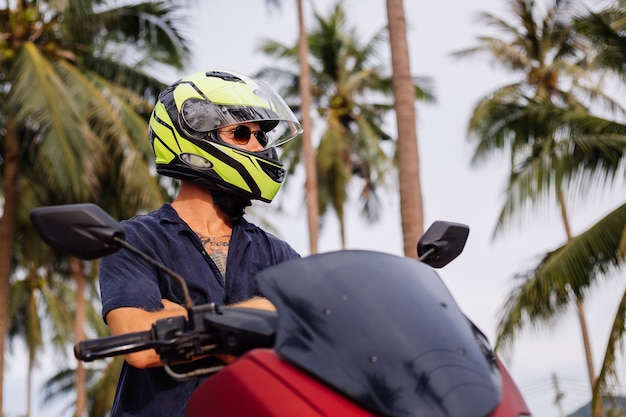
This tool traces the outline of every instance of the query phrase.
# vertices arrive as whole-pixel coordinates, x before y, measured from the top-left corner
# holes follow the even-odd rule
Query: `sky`
[[[473,107],[481,97],[516,78],[478,59],[458,60],[451,57],[451,52],[476,45],[478,36],[495,33],[476,23],[477,12],[488,11],[502,17],[508,17],[507,0],[483,0],[445,1],[406,0],[405,5],[412,74],[433,77],[437,99],[435,104],[417,104],[421,177],[426,227],[436,220],[447,220],[470,225],[470,234],[463,255],[438,272],[464,312],[494,342],[499,311],[514,283],[513,276],[535,265],[543,253],[564,243],[565,235],[555,208],[540,211],[535,218],[493,240],[492,232],[501,206],[507,171],[506,159],[496,159],[480,167],[470,166],[472,149],[466,138],[466,128]],[[263,66],[276,65],[257,50],[262,39],[272,39],[291,45],[298,41],[295,1],[283,1],[283,9],[268,9],[262,0],[231,0],[227,2],[197,1],[184,34],[191,40],[192,60],[181,74],[161,75],[165,82],[172,82],[180,75],[206,69],[228,69],[247,74],[255,73]],[[525,332],[502,357],[535,417],[560,417],[560,410],[555,403],[554,374],[564,395],[560,406],[567,415],[591,400],[577,317],[573,311],[564,315],[556,326]],[[347,208],[347,249],[365,249],[403,255],[397,186],[393,182],[382,195],[383,215],[379,223],[369,224],[360,219],[356,203]],[[590,293],[586,309],[596,371],[601,361],[610,326],[619,298],[625,291],[622,272],[609,277]],[[285,212],[271,220],[278,233],[305,257],[309,252],[305,208],[300,190],[302,178],[296,176],[276,199]],[[580,233],[624,201],[624,188],[584,198],[572,213],[573,233]],[[385,2],[381,0],[344,0],[348,20],[365,40],[386,24]],[[16,416],[25,411],[24,401],[26,361],[15,353],[5,380],[6,417]],[[319,252],[340,250],[337,225],[334,217],[328,216],[321,231]],[[325,16],[334,0],[305,1],[306,24],[310,28],[312,5]],[[51,417],[58,414],[36,403],[36,416]],[[35,390],[46,376],[44,367],[35,377]],[[619,355],[619,373],[625,375],[624,357]],[[382,57],[384,66],[391,71],[386,51]],[[253,213],[265,212],[262,206],[255,205]],[[386,129],[393,131],[395,127],[392,119]]]

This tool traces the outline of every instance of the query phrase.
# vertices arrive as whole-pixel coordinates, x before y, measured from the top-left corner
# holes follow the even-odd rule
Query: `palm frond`
[[[14,81],[6,105],[15,114],[16,122],[28,128],[37,134],[36,148],[41,164],[40,169],[50,174],[49,183],[51,188],[62,194],[72,195],[85,199],[97,190],[97,179],[103,167],[95,156],[100,155],[101,144],[82,115],[82,111],[52,66],[41,54],[35,45],[26,43],[17,59],[13,70],[17,75],[13,76]]]
[[[511,292],[502,309],[498,326],[496,347],[511,344],[518,332],[528,325],[536,327],[554,322],[571,304],[571,294],[582,295],[601,277],[615,271],[624,259],[625,252],[626,218],[626,204],[614,210],[589,229],[555,250],[546,254],[536,267],[520,277],[521,281]]]
[[[153,154],[145,133],[146,120],[138,115],[126,102],[113,94],[116,85],[101,78],[90,80],[75,67],[59,62],[57,66],[70,90],[79,90],[75,95],[92,127],[105,144],[107,151],[103,159],[107,166],[115,167],[114,175],[109,176],[115,183],[111,189],[124,190],[125,196],[122,206],[130,207],[133,212],[124,214],[131,215],[138,210],[154,209],[162,199],[164,194],[148,165],[148,154]],[[117,204],[110,207],[121,206]]]
[[[185,25],[185,18],[176,11],[180,9],[170,2],[164,1],[144,2],[105,9],[94,13],[93,22],[98,22],[91,32],[94,36],[102,38],[99,42],[103,45],[120,43],[125,44],[130,40],[134,46],[133,50],[140,56],[147,58],[152,62],[161,62],[176,68],[182,69],[189,51],[184,38],[179,32]],[[143,58],[139,58],[128,64],[143,64]],[[104,49],[105,55],[114,52]]]
[[[538,151],[529,145],[524,155],[518,155],[518,159],[524,157],[513,169],[509,178],[505,201],[494,235],[500,232],[504,226],[516,219],[532,218],[533,210],[528,210],[533,206],[546,208],[561,191],[568,190],[571,200],[575,201],[578,196],[588,196],[593,192],[610,187],[624,170],[626,151],[626,125],[599,118],[580,111],[563,110],[553,106],[527,107],[521,113],[525,124],[535,127],[533,133],[523,133],[529,137],[537,137],[543,143]]]
[[[591,45],[596,48],[597,55],[596,60],[596,64],[609,69],[626,79],[626,38],[624,31],[626,21],[623,8],[616,4],[598,13],[591,13],[581,16],[575,23],[577,29],[591,41]]]

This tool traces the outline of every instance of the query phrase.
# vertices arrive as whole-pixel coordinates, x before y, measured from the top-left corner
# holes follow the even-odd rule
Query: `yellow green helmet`
[[[270,202],[281,188],[285,174],[283,165],[278,159],[275,147],[292,139],[302,132],[301,125],[283,99],[266,83],[230,71],[206,71],[191,74],[178,80],[160,93],[149,122],[149,134],[156,161],[157,173],[184,180],[199,181],[207,185],[212,190],[224,191],[246,199],[255,199]],[[261,152],[252,152],[227,143],[220,139],[216,129],[247,122],[257,122],[268,138]]]

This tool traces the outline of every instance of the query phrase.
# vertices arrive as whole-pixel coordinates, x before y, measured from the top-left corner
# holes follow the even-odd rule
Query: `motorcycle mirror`
[[[30,212],[30,219],[37,232],[45,243],[52,247],[62,250],[81,259],[92,260],[118,251],[120,246],[115,239],[125,239],[125,232],[122,226],[97,205],[93,204],[71,204],[64,205],[41,207],[34,209]]]
[[[457,257],[463,250],[469,234],[469,226],[463,224],[444,221],[435,221],[427,230],[419,240],[417,246],[418,260],[434,268],[440,268],[448,264]]]

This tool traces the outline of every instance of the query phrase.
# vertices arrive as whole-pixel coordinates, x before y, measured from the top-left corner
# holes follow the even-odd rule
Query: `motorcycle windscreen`
[[[259,290],[276,305],[279,317],[275,348],[282,357],[305,370],[375,414],[389,416],[470,417],[487,416],[499,403],[501,391],[497,367],[490,355],[482,350],[470,324],[439,277],[430,267],[411,259],[375,252],[354,250],[326,253],[284,263],[261,272],[256,277]]]

